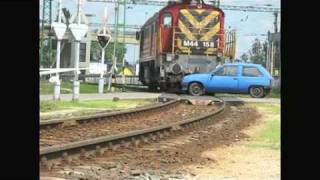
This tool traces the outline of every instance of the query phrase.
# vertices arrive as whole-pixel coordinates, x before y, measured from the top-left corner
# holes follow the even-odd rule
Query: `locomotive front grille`
[[[179,15],[178,23],[178,27],[174,27],[174,40],[172,48],[172,53],[178,51],[187,54],[196,54],[211,55],[216,54],[219,46],[220,28],[220,17],[219,19],[220,12],[216,11],[201,9],[181,9]]]

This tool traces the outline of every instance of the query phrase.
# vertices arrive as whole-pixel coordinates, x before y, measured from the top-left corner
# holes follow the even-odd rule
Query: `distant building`
[[[89,72],[87,73],[92,74],[100,74],[101,70],[101,69],[105,71],[107,71],[107,64],[105,64],[101,65],[101,63],[95,62],[90,62],[89,67]]]

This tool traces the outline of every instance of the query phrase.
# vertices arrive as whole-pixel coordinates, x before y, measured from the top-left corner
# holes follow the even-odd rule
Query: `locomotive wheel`
[[[250,91],[250,96],[254,98],[263,98],[265,95],[265,91],[263,87],[251,87],[249,91]]]
[[[162,92],[166,92],[167,90],[168,89],[166,84],[165,83],[161,83],[160,86],[160,91]]]
[[[148,87],[150,92],[156,92],[157,90],[157,86],[153,85],[149,85]]]
[[[199,83],[195,82],[193,83],[191,83],[188,90],[190,92],[188,93],[194,96],[200,96],[204,94],[203,86]]]

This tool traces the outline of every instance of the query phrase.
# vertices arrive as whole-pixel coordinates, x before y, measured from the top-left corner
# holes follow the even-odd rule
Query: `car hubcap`
[[[254,88],[253,91],[253,95],[255,96],[259,96],[261,93],[261,89],[259,88]]]
[[[194,85],[192,89],[192,92],[195,94],[199,94],[201,92],[201,88],[197,85]]]

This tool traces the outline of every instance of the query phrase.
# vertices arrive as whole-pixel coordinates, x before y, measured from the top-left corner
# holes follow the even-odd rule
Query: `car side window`
[[[244,75],[242,76],[251,77],[261,77],[263,76],[261,72],[255,67],[248,67],[244,66],[243,69],[242,74]]]
[[[224,67],[221,68],[217,71],[216,71],[215,75],[220,76],[222,76],[224,72]]]
[[[222,68],[215,73],[215,75],[220,76],[237,76],[237,66],[226,66]]]

